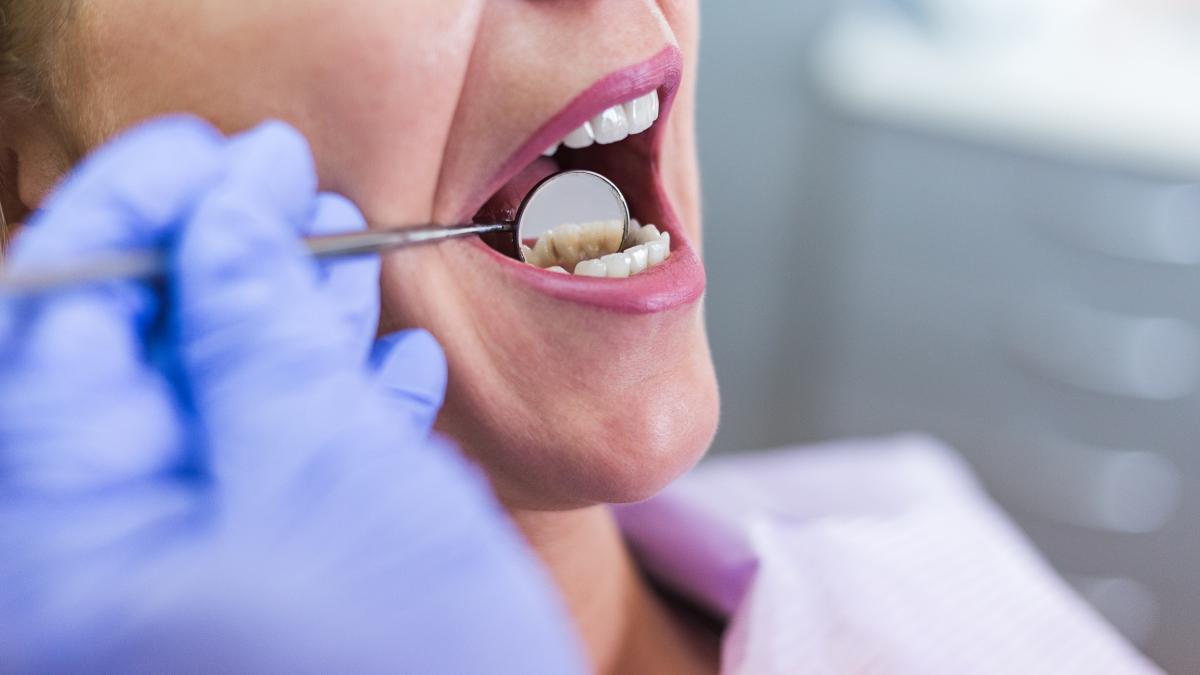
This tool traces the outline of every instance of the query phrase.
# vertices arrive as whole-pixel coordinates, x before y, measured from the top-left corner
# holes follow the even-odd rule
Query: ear
[[[59,180],[68,173],[72,165],[70,152],[53,114],[41,106],[6,114],[0,132],[0,205],[10,226],[24,221],[31,212],[37,209]]]

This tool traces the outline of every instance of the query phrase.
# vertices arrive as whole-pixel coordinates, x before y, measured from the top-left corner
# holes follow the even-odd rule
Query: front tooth
[[[553,229],[553,248],[557,261],[570,267],[581,258],[580,251],[580,242],[582,230],[578,224],[565,224]]]
[[[669,248],[668,240],[660,239],[655,240],[644,244],[648,257],[647,263],[648,267],[653,267],[661,263],[666,259]]]
[[[628,255],[624,253],[614,253],[603,256],[600,260],[605,266],[607,271],[606,276],[612,278],[622,278],[630,276],[631,266],[631,262]]]
[[[645,244],[659,239],[661,234],[657,227],[651,224],[640,228],[635,244]]]
[[[620,104],[605,110],[591,120],[591,125],[594,132],[596,143],[607,144],[618,142],[625,139],[629,134],[629,125],[624,107]]]
[[[563,139],[562,143],[572,149],[578,149],[590,146],[595,142],[595,134],[590,122],[584,122],[581,126],[574,130]]]
[[[554,155],[557,151],[560,146],[560,143],[556,143],[549,148],[545,152],[544,150],[543,156],[550,157]]]
[[[648,266],[648,252],[645,245],[637,245],[623,252],[630,258],[630,275],[634,275],[643,272]]]
[[[607,267],[605,263],[598,259],[589,259],[578,262],[573,273],[578,276],[599,277],[603,277],[607,276]]]
[[[643,96],[624,104],[630,135],[642,133],[651,127],[658,116],[658,96],[657,91],[653,91]]]
[[[556,265],[545,269],[547,271],[562,274],[570,274],[565,268]]]

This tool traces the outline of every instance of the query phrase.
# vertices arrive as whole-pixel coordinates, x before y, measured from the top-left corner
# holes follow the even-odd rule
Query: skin
[[[4,196],[8,213],[35,207],[76,158],[127,126],[159,114],[182,111],[198,114],[229,133],[244,130],[267,118],[281,118],[303,131],[313,146],[323,189],[341,192],[357,203],[371,223],[453,222],[517,147],[578,94],[614,70],[638,63],[675,44],[684,54],[685,78],[664,133],[662,180],[687,237],[699,247],[699,202],[693,119],[698,13],[695,0],[293,0],[285,5],[269,0],[81,0],[60,72],[58,114],[9,115],[4,140],[9,160],[0,169],[17,194]],[[451,370],[450,390],[438,426],[485,468],[502,500],[556,580],[598,672],[703,672],[715,670],[715,647],[649,590],[634,568],[605,504],[647,498],[695,463],[707,448],[717,423],[717,393],[699,303],[655,314],[621,315],[560,300],[504,280],[496,262],[466,243],[456,242],[388,257],[383,274],[383,332],[420,325],[434,333],[446,348]]]

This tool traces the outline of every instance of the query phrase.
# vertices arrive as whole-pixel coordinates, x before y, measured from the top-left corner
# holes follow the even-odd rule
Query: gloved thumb
[[[447,384],[447,364],[444,352],[434,336],[425,330],[413,329],[384,336],[377,341],[371,356],[371,365],[378,383],[384,390],[395,407],[408,414],[419,428],[426,430],[431,428],[444,401]]]

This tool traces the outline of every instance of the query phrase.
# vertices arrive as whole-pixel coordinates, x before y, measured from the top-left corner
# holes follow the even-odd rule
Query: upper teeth
[[[562,144],[572,149],[578,149],[590,146],[594,143],[607,144],[618,142],[630,136],[644,132],[652,126],[659,116],[659,100],[657,91],[653,91],[628,102],[610,107],[572,131],[563,138],[561,142],[553,145],[544,154],[548,156],[553,155]]]

